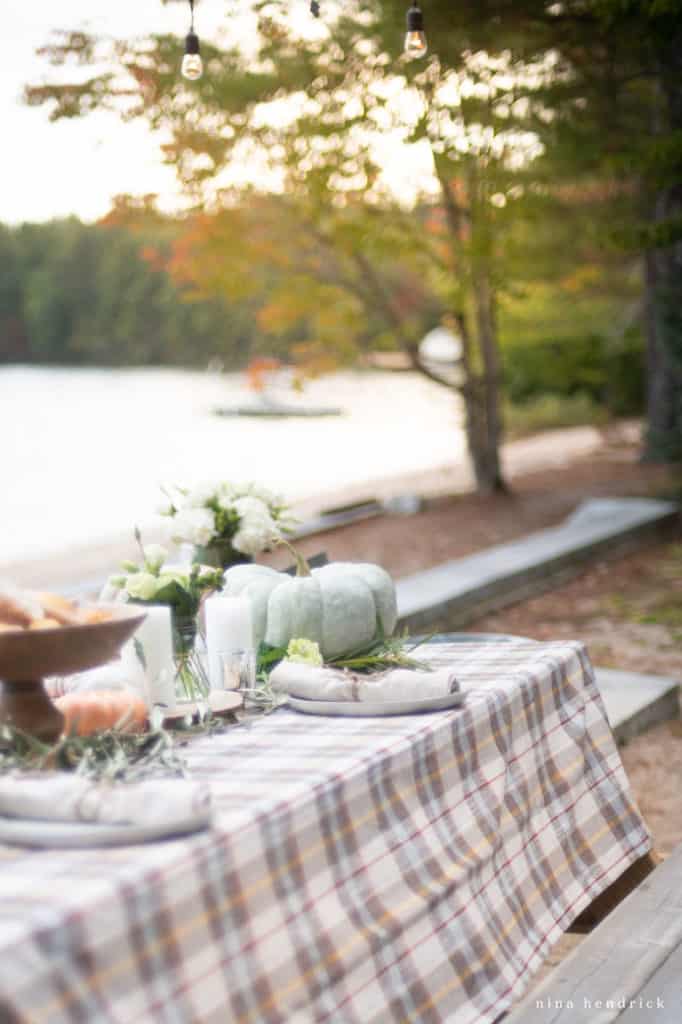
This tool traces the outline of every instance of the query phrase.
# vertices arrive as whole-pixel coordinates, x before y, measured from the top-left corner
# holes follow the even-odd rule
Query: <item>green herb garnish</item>
[[[152,777],[186,774],[186,764],[177,749],[186,742],[188,736],[221,730],[223,724],[215,719],[205,719],[199,726],[182,729],[177,738],[160,727],[143,734],[127,734],[115,729],[82,737],[67,735],[54,744],[47,744],[8,724],[0,725],[0,774],[15,772],[50,770],[73,772],[91,779],[132,782]]]

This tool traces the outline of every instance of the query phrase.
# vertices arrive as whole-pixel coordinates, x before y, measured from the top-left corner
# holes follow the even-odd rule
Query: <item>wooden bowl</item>
[[[96,606],[110,613],[111,618],[105,621],[76,626],[64,626],[41,630],[19,630],[0,633],[0,679],[3,683],[0,695],[0,722],[10,722],[27,733],[47,741],[54,741],[61,733],[64,718],[47,696],[42,681],[44,677],[67,675],[99,666],[111,660],[144,620],[146,612],[138,606],[114,604]]]

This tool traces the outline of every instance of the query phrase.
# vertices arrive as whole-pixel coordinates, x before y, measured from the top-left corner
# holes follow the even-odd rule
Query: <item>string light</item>
[[[181,70],[183,77],[190,81],[195,81],[201,78],[203,71],[203,64],[200,53],[200,46],[199,39],[194,30],[194,0],[189,0],[191,19],[190,29],[185,41],[185,51],[182,63]]]
[[[404,51],[407,59],[416,59],[423,58],[428,53],[428,44],[424,28],[424,17],[418,0],[412,0],[406,16],[407,30],[405,38]],[[200,52],[200,44],[198,36],[194,29],[194,10],[195,0],[189,0],[191,18],[190,29],[185,40],[185,50],[181,68],[182,76],[191,81],[195,81],[201,78],[203,73],[203,64]],[[310,12],[315,19],[320,17],[321,8],[319,0],[310,0]]]
[[[427,54],[428,46],[426,35],[424,29],[424,19],[422,11],[417,0],[414,0],[407,12],[407,29],[404,52],[409,59],[418,59],[423,57]]]

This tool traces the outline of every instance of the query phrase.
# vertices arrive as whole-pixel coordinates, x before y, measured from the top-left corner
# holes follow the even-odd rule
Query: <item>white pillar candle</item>
[[[170,609],[164,605],[151,605],[144,608],[146,615],[144,622],[140,625],[126,649],[126,656],[140,659],[137,653],[138,646],[142,656],[144,670],[147,682],[147,698],[149,706],[161,705],[169,711],[173,711],[176,705],[175,688],[175,664],[173,654],[172,622]]]
[[[221,667],[220,655],[234,650],[251,648],[253,644],[253,627],[250,601],[245,598],[228,597],[218,594],[207,599],[204,606],[210,683],[213,690],[225,689]]]

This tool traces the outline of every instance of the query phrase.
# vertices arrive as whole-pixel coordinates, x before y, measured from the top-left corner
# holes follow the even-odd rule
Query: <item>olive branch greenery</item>
[[[123,722],[112,729],[86,736],[64,735],[55,744],[48,744],[6,723],[0,724],[0,775],[19,772],[59,771],[72,773],[97,781],[134,782],[149,778],[187,775],[187,766],[179,750],[194,736],[223,732],[228,723],[210,714],[208,710],[199,714],[199,724],[192,724],[189,719],[178,726],[172,734],[161,727],[162,711],[157,716],[153,711],[149,732],[134,734],[122,732]]]

